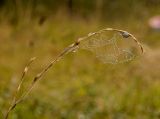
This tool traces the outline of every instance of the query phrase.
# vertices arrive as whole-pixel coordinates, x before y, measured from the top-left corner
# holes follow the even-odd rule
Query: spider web
[[[84,37],[79,46],[79,48],[85,49],[90,51],[94,53],[98,59],[102,61],[104,63],[109,63],[114,64],[127,62],[133,59],[140,53],[139,48],[135,42],[133,40],[131,36],[127,37],[124,37],[121,33],[114,31],[104,31],[102,32],[91,33],[86,37]]]

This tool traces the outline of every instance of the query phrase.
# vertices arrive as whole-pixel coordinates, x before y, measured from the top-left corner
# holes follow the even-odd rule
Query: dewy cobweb
[[[111,64],[123,63],[131,60],[135,58],[141,51],[140,51],[141,49],[143,53],[143,49],[139,42],[137,41],[133,35],[125,31],[108,28],[94,33],[89,33],[88,36],[79,39],[80,42],[79,47],[80,48],[85,49],[90,51],[94,53],[98,59],[102,61],[104,63],[113,63]]]

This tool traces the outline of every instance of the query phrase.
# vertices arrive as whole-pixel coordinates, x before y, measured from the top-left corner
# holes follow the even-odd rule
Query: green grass
[[[17,107],[10,115],[10,119],[87,119],[158,119],[160,116],[160,99],[159,63],[158,56],[159,58],[160,51],[158,47],[160,43],[158,39],[160,38],[156,33],[150,33],[149,29],[144,25],[139,25],[143,22],[135,19],[130,19],[122,21],[106,22],[100,22],[95,20],[85,21],[81,19],[70,19],[65,16],[56,16],[58,17],[48,19],[41,27],[36,22],[36,20],[26,24],[24,23],[17,26],[12,26],[7,23],[1,23],[0,34],[0,102],[0,106],[2,111],[6,110],[12,95],[19,80],[19,78],[25,64],[30,57],[36,56],[37,58],[29,72],[25,79],[27,79],[23,87],[25,88],[31,81],[33,76],[41,70],[46,65],[64,48],[73,42],[78,38],[92,32],[108,27],[112,27],[126,30],[134,34],[140,39],[140,41],[148,45],[152,49],[144,56],[131,62],[117,65],[104,64],[97,59],[90,53],[86,51],[80,50],[75,53],[70,53],[50,70],[36,86],[33,91],[25,101],[19,105]],[[153,69],[157,69],[153,73]]]

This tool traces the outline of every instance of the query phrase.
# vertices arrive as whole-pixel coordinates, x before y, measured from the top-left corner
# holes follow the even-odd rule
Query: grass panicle
[[[137,44],[140,48],[143,54],[144,50],[142,46],[138,40],[131,34],[126,31],[121,30],[117,29],[107,28],[108,29],[104,29],[97,32],[91,33],[90,32],[87,36],[80,38],[77,40],[72,44],[67,47],[53,60],[45,67],[44,68],[44,69],[34,77],[30,85],[25,91],[22,95],[22,96],[18,98],[18,94],[24,81],[24,78],[26,74],[28,71],[29,67],[36,58],[31,58],[27,65],[25,67],[22,73],[22,74],[19,85],[18,86],[12,101],[12,103],[8,109],[8,110],[4,116],[4,119],[8,119],[10,112],[20,103],[30,94],[32,90],[35,85],[52,66],[61,59],[67,54],[76,50],[79,48],[79,44],[87,38],[92,36],[96,34],[100,34],[105,31],[115,31],[122,34],[122,35],[126,35],[123,37],[132,37],[133,39]]]

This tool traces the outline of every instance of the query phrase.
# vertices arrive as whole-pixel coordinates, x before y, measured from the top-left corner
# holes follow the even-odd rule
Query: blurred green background
[[[32,92],[24,102],[18,105],[14,111],[10,115],[9,119],[159,119],[160,117],[160,31],[156,31],[149,27],[148,20],[153,16],[160,14],[160,0],[1,0],[0,3],[0,109],[3,114],[7,110],[20,79],[21,73],[25,65],[30,58],[36,56],[37,59],[29,70],[25,80],[21,94],[31,82],[34,76],[66,47],[80,37],[84,36],[90,32],[93,32],[104,28],[111,27],[128,31],[135,35],[144,45],[146,52],[144,55],[128,63],[114,65],[108,64],[104,64],[98,60],[95,56],[88,52],[80,50],[75,53],[70,53],[53,67],[34,88]],[[0,114],[0,119],[2,118],[2,114]]]

